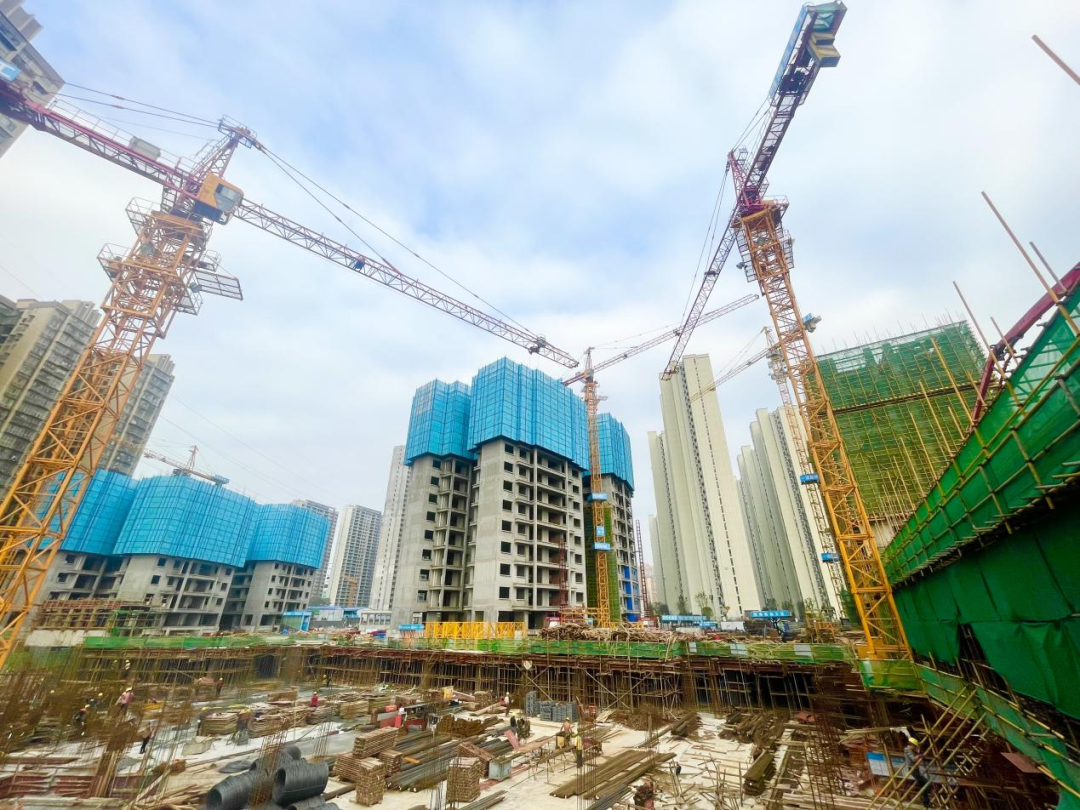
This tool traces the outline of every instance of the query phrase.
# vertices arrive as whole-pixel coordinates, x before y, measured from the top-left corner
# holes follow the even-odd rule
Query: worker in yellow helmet
[[[908,737],[903,753],[907,773],[915,782],[918,787],[918,794],[924,807],[930,808],[931,789],[927,765],[923,754],[920,749],[920,741],[916,738]]]

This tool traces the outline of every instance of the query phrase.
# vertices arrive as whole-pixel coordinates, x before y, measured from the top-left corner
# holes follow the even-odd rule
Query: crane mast
[[[590,513],[593,529],[597,600],[598,604],[592,611],[596,622],[601,626],[611,623],[607,552],[611,550],[611,538],[606,537],[606,518],[608,507],[602,488],[602,473],[598,429],[598,407],[600,399],[595,373],[605,369],[677,337],[681,331],[675,328],[594,365],[592,359],[593,348],[586,349],[584,367],[582,371],[561,381],[565,387],[577,382],[584,382],[583,397],[586,405],[590,471]],[[560,546],[559,584],[559,606],[568,617],[576,611],[567,611],[567,579],[565,538]],[[702,316],[701,322],[713,321],[758,299],[756,294],[748,294]],[[637,536],[639,575],[643,561],[639,526]]]
[[[87,488],[77,483],[94,473],[155,341],[166,336],[177,313],[197,314],[203,292],[241,300],[242,294],[237,279],[218,272],[218,258],[206,248],[214,224],[226,223],[233,215],[419,301],[572,369],[578,364],[572,356],[550,345],[542,336],[503,322],[405,275],[385,262],[375,260],[256,204],[244,202],[243,192],[223,177],[238,146],[263,148],[249,129],[221,119],[221,139],[205,148],[194,164],[163,157],[159,149],[107,127],[66,104],[37,104],[15,83],[0,79],[0,112],[159,184],[163,190],[160,205],[131,204],[127,209],[137,236],[133,246],[125,251],[106,246],[98,257],[111,283],[102,305],[104,316],[0,505],[0,669],[6,664]]]

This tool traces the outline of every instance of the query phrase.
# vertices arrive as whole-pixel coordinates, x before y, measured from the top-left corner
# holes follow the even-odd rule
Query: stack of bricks
[[[460,758],[449,767],[447,779],[447,789],[446,798],[447,802],[473,802],[479,797],[480,791],[479,783],[484,771],[484,763],[478,758]]]
[[[357,770],[355,799],[356,803],[362,806],[372,806],[382,801],[385,788],[386,768],[385,764],[376,758],[367,758],[359,761]]]

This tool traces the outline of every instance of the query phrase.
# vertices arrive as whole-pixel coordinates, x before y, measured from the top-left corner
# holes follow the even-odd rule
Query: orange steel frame
[[[116,274],[102,305],[104,317],[0,507],[0,574],[4,585],[0,600],[0,667],[7,660],[88,484],[155,341],[166,333],[181,301],[187,296],[196,266],[204,251],[209,229],[198,222],[156,211],[148,217],[126,259],[112,264]]]
[[[594,546],[605,531],[605,501],[596,499],[603,491],[598,429],[598,411],[599,397],[597,393],[597,382],[590,372],[584,383],[584,398],[586,406],[590,469],[590,491]],[[606,551],[594,549],[597,603],[596,608],[596,621],[599,626],[608,626],[611,622],[608,581],[608,555]],[[611,538],[604,535],[603,542],[611,543]],[[587,366],[591,369],[591,355],[587,361]]]
[[[779,224],[786,204],[766,199],[759,210],[739,219],[740,250],[749,261],[769,307],[788,376],[799,407],[813,464],[820,474],[820,489],[850,589],[854,598],[866,640],[864,654],[870,658],[910,658],[907,641],[892,594],[826,391],[821,383],[817,364],[791,283],[787,238]]]

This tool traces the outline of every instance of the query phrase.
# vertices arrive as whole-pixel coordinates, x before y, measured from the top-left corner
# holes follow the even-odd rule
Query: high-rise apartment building
[[[40,23],[22,8],[22,0],[0,0],[0,73],[5,81],[14,81],[24,88],[33,100],[43,104],[51,100],[63,85],[63,80],[30,43],[41,29]],[[0,158],[19,135],[27,125],[0,114]]]
[[[331,603],[345,607],[368,606],[370,600],[382,518],[381,512],[363,506],[349,505],[342,509],[339,518],[330,567],[328,592]]]
[[[291,505],[300,507],[326,518],[328,522],[327,534],[320,564],[313,577],[312,602],[328,599],[329,569],[331,556],[336,529],[338,514],[335,508],[314,501],[297,499],[291,502]]]
[[[732,468],[716,391],[701,392],[713,382],[712,367],[708,355],[686,355],[672,378],[661,381],[661,404],[664,432],[648,434],[657,506],[657,540],[664,595],[669,607],[681,613],[692,612],[737,616],[761,606],[761,598],[737,484]]]
[[[405,446],[400,444],[393,449],[386,495],[378,544],[378,552],[372,587],[372,593],[369,606],[377,610],[388,611],[392,610],[401,549],[401,540],[403,532],[406,500],[411,468],[404,464]]]
[[[133,475],[145,449],[174,381],[175,365],[169,355],[154,355],[148,356],[131,392],[114,432],[99,462],[99,468],[112,470],[128,476]]]
[[[479,370],[470,384],[433,381],[418,389],[414,396],[404,460],[411,468],[392,616],[395,624],[434,621],[519,621],[535,628],[563,607],[586,606],[588,562],[585,534],[588,449],[585,403],[557,379],[504,358]],[[614,565],[608,565],[616,618],[628,604],[636,610],[633,588],[624,597],[622,582],[637,576],[629,501],[633,486],[628,438],[620,423],[605,414],[600,465],[612,505]]]
[[[789,609],[802,615],[804,608],[812,604],[816,609],[830,610],[839,617],[841,607],[830,567],[840,563],[824,561],[822,539],[810,499],[818,493],[800,482],[796,441],[804,441],[797,414],[785,406],[772,411],[759,409],[751,426],[752,446],[743,446],[738,457],[739,483],[744,517],[764,606]],[[817,513],[825,515],[820,506]]]
[[[310,597],[314,572],[321,558],[327,531],[327,518],[291,505],[265,505],[220,486],[186,476],[164,476],[136,480],[112,471],[99,471],[92,479],[76,484],[88,488],[49,573],[40,598],[50,600],[107,599],[147,605],[160,615],[159,627],[168,634],[221,629],[271,630],[280,626],[283,612],[306,608]]]
[[[0,491],[6,492],[70,377],[79,358],[88,344],[101,314],[90,301],[46,301],[20,300],[16,303],[0,296]]]

